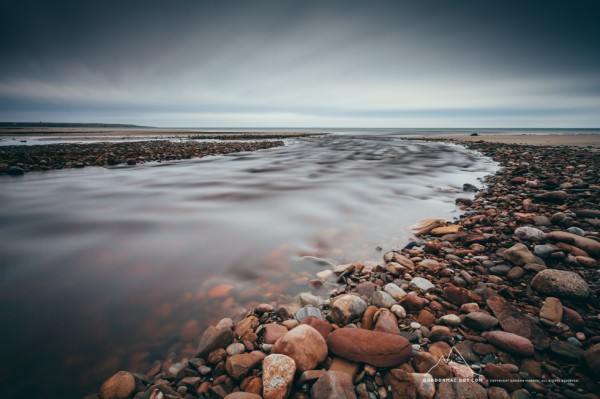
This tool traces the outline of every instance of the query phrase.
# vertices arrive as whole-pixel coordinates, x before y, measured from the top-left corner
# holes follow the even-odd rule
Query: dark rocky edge
[[[208,132],[200,134],[186,136],[186,138],[196,140],[210,139],[215,140],[250,140],[273,139],[305,138],[308,137],[318,137],[326,135],[328,133],[288,133],[284,134],[276,133],[262,133],[258,134],[252,133],[237,133],[239,132],[224,134]]]
[[[88,166],[112,166],[121,164],[134,165],[141,163],[154,161],[159,162],[173,160],[187,159],[228,153],[271,148],[283,145],[283,141],[265,141],[214,143],[198,142],[193,141],[177,142],[166,140],[149,140],[143,141],[120,143],[105,142],[82,144],[56,144],[25,146],[6,146],[0,147],[0,174],[21,175],[26,172],[70,168],[82,168]]]
[[[487,179],[487,187],[480,189],[466,184],[465,190],[478,190],[475,196],[456,200],[465,213],[455,222],[434,219],[422,221],[413,230],[418,238],[399,249],[385,253],[380,261],[337,265],[309,256],[306,260],[323,268],[311,278],[307,287],[329,288],[328,299],[303,292],[290,303],[265,303],[252,305],[250,310],[233,320],[226,317],[199,335],[195,352],[159,361],[145,374],[120,371],[106,381],[92,398],[170,398],[362,398],[440,398],[598,398],[600,374],[600,339],[598,262],[600,258],[599,153],[586,149],[562,147],[535,147],[477,142],[465,144],[499,161],[504,169]],[[230,296],[229,288],[216,286],[209,295],[225,299]]]

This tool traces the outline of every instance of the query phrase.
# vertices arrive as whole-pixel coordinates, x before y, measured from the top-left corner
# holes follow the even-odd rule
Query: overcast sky
[[[600,1],[410,1],[282,1],[62,1],[1,0],[0,5],[0,121],[103,122],[182,127],[600,127]]]

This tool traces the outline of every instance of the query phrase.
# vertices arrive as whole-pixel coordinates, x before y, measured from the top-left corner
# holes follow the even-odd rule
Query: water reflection
[[[463,196],[462,183],[475,183],[496,167],[488,160],[459,147],[442,144],[403,142],[388,137],[332,137],[289,141],[285,147],[178,162],[109,169],[93,168],[28,174],[22,178],[0,177],[0,234],[1,279],[0,284],[0,312],[3,322],[0,396],[74,397],[95,389],[102,380],[120,368],[146,372],[157,359],[194,354],[195,341],[202,328],[227,313],[235,313],[245,303],[290,301],[289,294],[318,289],[308,284],[315,271],[295,268],[293,258],[307,253],[329,258],[338,263],[381,257],[374,247],[401,248],[410,234],[407,227],[424,217],[455,217],[454,197]]]

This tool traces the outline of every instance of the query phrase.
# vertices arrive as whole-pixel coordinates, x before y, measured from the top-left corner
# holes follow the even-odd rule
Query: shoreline
[[[550,135],[522,134],[478,134],[477,136],[465,135],[422,136],[409,138],[410,139],[426,140],[447,142],[450,141],[464,144],[482,141],[487,143],[512,144],[539,146],[556,146],[587,147],[600,148],[600,135],[588,134],[554,134]]]
[[[199,335],[196,354],[159,362],[145,375],[122,371],[107,380],[93,398],[256,398],[265,397],[321,398],[328,392],[339,398],[356,398],[441,397],[503,398],[516,391],[518,397],[595,398],[600,374],[600,339],[598,262],[600,258],[599,157],[595,149],[557,146],[505,144],[485,141],[486,136],[476,136],[474,141],[458,142],[500,162],[504,169],[486,178],[486,186],[472,199],[456,199],[464,213],[456,223],[432,220],[424,224],[418,238],[401,249],[384,254],[380,261],[326,266],[310,282],[331,287],[330,298],[317,298],[294,307],[273,303],[258,304],[236,321],[225,318]],[[453,353],[452,362],[447,364],[439,360]]]

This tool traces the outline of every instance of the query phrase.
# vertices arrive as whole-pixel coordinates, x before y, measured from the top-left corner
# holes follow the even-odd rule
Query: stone
[[[303,307],[308,305],[318,307],[321,305],[321,298],[312,294],[307,292],[303,292],[303,293],[298,294],[298,300]]]
[[[327,344],[330,352],[343,358],[356,362],[368,363],[377,367],[393,367],[409,360],[412,356],[412,347],[407,339],[398,335],[391,334],[383,332],[361,329],[347,328],[342,328],[332,332],[328,337]]]
[[[590,257],[586,256],[576,256],[576,259],[579,264],[587,268],[596,268],[598,264],[596,260]]]
[[[397,284],[391,283],[387,283],[383,288],[384,291],[388,293],[388,295],[398,301],[405,297],[406,295],[406,291],[396,285]]]
[[[398,319],[402,319],[406,317],[406,310],[400,305],[396,305],[398,304],[391,306],[390,310]]]
[[[307,370],[312,370],[326,359],[328,351],[326,342],[321,334],[315,329],[307,325],[300,325],[291,330],[285,335],[276,341],[270,353],[279,354],[283,354],[293,359],[299,372],[303,372]]]
[[[134,375],[129,372],[125,371],[119,371],[103,383],[100,388],[100,397],[103,399],[128,399],[132,397],[136,387]]]
[[[581,300],[587,299],[590,293],[589,285],[576,273],[568,271],[550,269],[546,269],[536,274],[532,281],[531,286],[540,293],[561,298],[567,298]]]
[[[343,372],[333,371],[328,371],[314,383],[311,389],[311,398],[336,399],[356,399],[353,382],[349,375]]]
[[[389,309],[390,308],[394,305],[396,304],[396,300],[390,296],[390,295],[383,291],[377,291],[373,293],[371,301],[373,305],[379,308],[385,308]]]
[[[254,351],[250,353],[241,354],[232,356],[227,358],[226,366],[226,370],[229,375],[233,378],[238,380],[246,376],[248,372],[258,365],[266,356],[263,352],[259,351]]]
[[[473,302],[472,303],[468,303],[461,305],[460,310],[463,313],[478,312],[480,309],[478,304]]]
[[[334,357],[328,371],[342,372],[346,373],[350,376],[352,381],[353,381],[357,373],[359,368],[359,364],[354,362],[349,361],[340,357]]]
[[[535,255],[541,258],[549,258],[556,249],[553,245],[545,244],[541,245],[535,245],[534,248],[534,255]]]
[[[361,321],[364,329],[373,330],[375,324],[374,319],[375,314],[377,313],[379,309],[377,307],[373,306],[368,306],[362,317]]]
[[[507,274],[506,275],[509,280],[516,280],[521,279],[524,274],[525,274],[525,270],[518,266],[514,266],[516,267],[511,268]]]
[[[487,299],[486,303],[498,320],[500,325],[504,331],[512,333],[528,339],[532,342],[536,349],[541,350],[546,349],[549,345],[550,340],[546,333],[530,319],[509,303],[501,296],[494,296]]]
[[[478,331],[484,331],[490,329],[498,324],[498,319],[488,314],[480,312],[471,312],[464,317],[463,324],[468,327]]]
[[[17,166],[11,166],[6,169],[6,173],[9,175],[14,176],[19,176],[24,174],[25,172],[23,169]]]
[[[397,335],[400,331],[398,326],[398,322],[395,315],[387,309],[381,309],[377,314],[377,320],[373,331],[379,331]]]
[[[454,390],[453,383],[449,381],[444,381],[439,383],[436,390],[435,399],[458,399]]]
[[[264,343],[269,344],[273,344],[280,338],[288,332],[287,328],[281,325],[274,323],[271,323],[264,325],[264,331],[263,339]]]
[[[540,310],[540,318],[548,320],[552,322],[557,323],[561,322],[563,314],[563,309],[561,301],[557,298],[553,297],[547,297],[544,302],[543,306]]]
[[[325,340],[333,328],[330,322],[325,320],[321,320],[311,316],[304,320],[301,324],[305,324],[310,326],[317,330],[323,337]]]
[[[238,322],[235,328],[235,336],[239,338],[249,331],[253,331],[259,324],[258,318],[252,314],[239,322]]]
[[[463,229],[464,228],[460,225],[452,224],[444,226],[435,228],[430,231],[430,234],[433,235],[438,236],[442,236],[448,234],[453,234],[457,233]]]
[[[263,399],[285,399],[289,396],[293,382],[296,366],[294,360],[287,356],[280,354],[271,354],[263,360],[262,376],[263,394]]]
[[[572,309],[568,308],[563,305],[563,311],[562,322],[568,326],[575,331],[582,331],[585,325],[585,323],[581,315]]]
[[[373,282],[369,281],[364,281],[357,285],[356,290],[357,293],[362,296],[369,298],[374,294],[377,288],[377,287]]]
[[[429,374],[416,373],[412,373],[411,376],[415,382],[417,393],[417,399],[433,399],[435,395],[436,389],[433,377]]]
[[[591,347],[583,352],[582,357],[585,364],[592,372],[598,376],[600,376],[600,344],[596,344]]]
[[[428,310],[426,309],[422,309],[424,310],[421,310],[417,318],[417,322],[421,324],[423,326],[429,327],[433,325],[436,321],[436,318],[434,314]]]
[[[417,289],[424,293],[425,293],[434,288],[436,287],[431,283],[431,282],[424,278],[420,277],[415,277],[410,281],[409,286],[409,287],[413,289]]]
[[[425,307],[427,303],[426,299],[421,297],[415,292],[411,292],[404,297],[400,303],[406,310],[411,311],[418,311]]]
[[[241,343],[234,343],[229,345],[226,349],[226,353],[228,356],[232,356],[244,353],[246,350],[245,346]]]
[[[514,233],[517,237],[523,240],[532,241],[536,242],[545,240],[545,233],[537,228],[527,226],[523,226],[517,228]]]
[[[528,339],[515,334],[503,331],[492,331],[483,333],[482,336],[492,344],[512,354],[525,357],[532,356],[535,350],[532,342]]]
[[[561,203],[565,202],[568,197],[567,193],[563,191],[549,191],[551,192],[547,192],[535,195],[534,198],[540,201],[547,202],[557,203]]]
[[[417,352],[414,356],[412,361],[414,366],[415,370],[420,373],[429,373],[435,378],[451,378],[454,376],[452,370],[448,364],[444,361],[442,357],[437,357],[432,354],[428,352]]]
[[[454,390],[457,399],[488,399],[488,395],[485,389],[479,384],[475,382],[470,380],[464,381],[457,381],[452,383]]]
[[[227,395],[224,399],[261,399],[263,398],[259,395],[253,393],[247,392],[235,392]]]
[[[331,317],[336,324],[344,325],[349,323],[356,319],[361,318],[367,308],[367,303],[358,296],[349,294],[338,296],[331,306]]]
[[[391,390],[392,399],[417,399],[417,389],[415,381],[410,374],[405,371],[401,369],[392,369],[389,373],[389,378]]]
[[[559,231],[555,231],[547,234],[547,239],[553,242],[563,242],[574,246],[581,249],[586,252],[590,255],[596,257],[600,257],[600,243],[590,238],[580,236],[572,233]]]
[[[471,301],[471,297],[469,291],[466,289],[454,286],[455,285],[449,285],[442,290],[443,295],[445,299],[455,305],[460,306]]]
[[[296,311],[294,315],[295,319],[299,322],[303,322],[306,318],[311,317],[315,317],[319,319],[324,319],[324,317],[320,308],[309,305],[301,308]]]
[[[448,314],[443,316],[440,318],[441,323],[451,327],[456,327],[460,325],[461,323],[461,318],[456,315],[452,314]]]
[[[521,363],[520,367],[520,371],[526,372],[530,377],[539,378],[541,378],[542,374],[542,370],[541,365],[539,362],[534,359],[530,358],[525,358]]]
[[[533,254],[529,250],[524,244],[518,243],[504,251],[502,254],[503,257],[518,266],[523,266],[529,263],[535,263],[544,264],[544,262]]]
[[[233,342],[234,338],[234,332],[229,326],[225,325],[226,326],[217,327],[211,326],[206,329],[201,338],[197,350],[199,357],[204,357],[215,350],[227,347],[227,346]]]
[[[435,228],[446,225],[446,221],[443,219],[425,219],[420,221],[415,225],[410,228],[412,233],[417,237],[428,233]]]
[[[506,390],[500,387],[495,386],[493,387],[488,388],[488,399],[510,399],[510,396]]]
[[[484,372],[485,377],[487,377],[491,385],[498,386],[505,389],[510,392],[514,391],[521,388],[521,383],[517,381],[520,379],[514,374],[513,374],[501,367],[492,363],[488,363],[485,367]]]
[[[473,379],[475,375],[474,372],[468,365],[464,364],[460,364],[456,362],[452,361],[451,360],[448,364],[450,367],[453,373],[454,377],[464,380],[469,380]]]
[[[550,344],[550,351],[558,357],[564,361],[572,363],[579,363],[581,359],[583,354],[583,350],[578,346],[572,344],[568,342],[562,341],[553,340]]]

